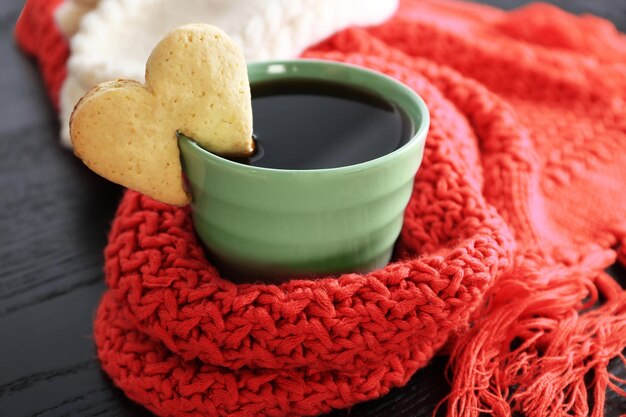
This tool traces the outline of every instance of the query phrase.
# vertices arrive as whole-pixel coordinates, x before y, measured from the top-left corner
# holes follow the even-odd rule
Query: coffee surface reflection
[[[253,157],[234,159],[238,162],[260,167],[283,169],[305,170],[333,168],[357,164],[381,157],[398,149],[412,137],[413,129],[408,118],[398,107],[381,97],[369,92],[334,82],[301,80],[281,80],[277,82],[260,82],[252,85],[252,102],[256,148]]]

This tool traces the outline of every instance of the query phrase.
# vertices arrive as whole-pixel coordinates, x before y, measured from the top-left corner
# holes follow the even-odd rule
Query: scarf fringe
[[[450,394],[442,402],[448,401],[448,417],[476,417],[483,412],[498,417],[510,416],[514,412],[520,412],[529,417],[574,416],[603,416],[607,388],[626,398],[625,381],[610,373],[607,368],[611,359],[617,359],[626,367],[626,359],[622,353],[626,347],[626,292],[605,272],[559,266],[540,272],[517,270],[503,279],[491,290],[488,303],[470,329],[459,337],[452,351],[448,369],[453,375]]]

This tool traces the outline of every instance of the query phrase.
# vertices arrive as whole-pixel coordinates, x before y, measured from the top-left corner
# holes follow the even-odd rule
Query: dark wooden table
[[[13,28],[24,0],[0,0],[0,8],[0,267],[0,417],[39,416],[148,416],[148,412],[126,399],[100,370],[92,339],[92,320],[96,306],[104,289],[102,269],[102,250],[106,242],[106,233],[121,193],[120,188],[92,174],[67,150],[58,145],[58,125],[56,117],[48,101],[35,66],[18,51],[13,40]],[[406,387],[394,391],[382,399],[358,405],[349,410],[337,411],[332,416],[430,416],[434,407],[447,391],[444,375],[445,358],[435,358],[430,366],[418,372]],[[560,0],[551,2],[574,12],[590,12],[613,20],[622,31],[626,31],[626,0]],[[607,417],[626,413],[626,401],[611,394],[606,403]],[[508,8],[527,3],[520,0],[492,0],[484,2]],[[614,268],[618,275],[625,275],[622,269]]]

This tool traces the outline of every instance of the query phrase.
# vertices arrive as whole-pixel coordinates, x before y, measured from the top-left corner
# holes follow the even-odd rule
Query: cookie
[[[176,133],[179,132],[195,140],[206,150],[222,155],[245,155],[253,152],[251,99],[245,60],[240,50],[224,32],[210,25],[193,24],[183,26],[169,33],[153,50],[146,65],[145,85],[135,81],[121,80],[102,83],[87,93],[76,105],[70,120],[70,134],[75,153],[90,169],[109,180],[147,195],[157,200],[174,205],[184,205],[191,201],[184,187]]]

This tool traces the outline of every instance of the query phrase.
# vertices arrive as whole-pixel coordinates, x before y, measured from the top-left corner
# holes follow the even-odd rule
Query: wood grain
[[[0,417],[38,416],[149,416],[148,412],[126,399],[100,370],[91,335],[94,310],[104,289],[102,273],[102,250],[106,241],[106,233],[121,193],[120,189],[94,175],[66,150],[57,145],[58,123],[45,94],[35,65],[18,51],[13,40],[13,27],[23,4],[22,0],[1,0],[0,5],[0,141],[0,361]],[[383,398],[329,414],[334,417],[347,416],[390,416],[413,417],[430,416],[435,406],[446,395],[447,387],[444,376],[445,358],[435,358],[430,366],[418,372],[406,387],[395,390]],[[626,2],[615,0],[554,0],[555,4],[578,13],[590,12],[613,20],[622,30],[626,29]],[[614,417],[626,412],[626,402],[610,393],[606,405],[607,416]],[[485,1],[508,9],[527,2],[519,0]],[[614,267],[611,271],[615,276],[626,277],[624,269]],[[619,374],[626,377],[626,372],[615,363],[614,367]]]

